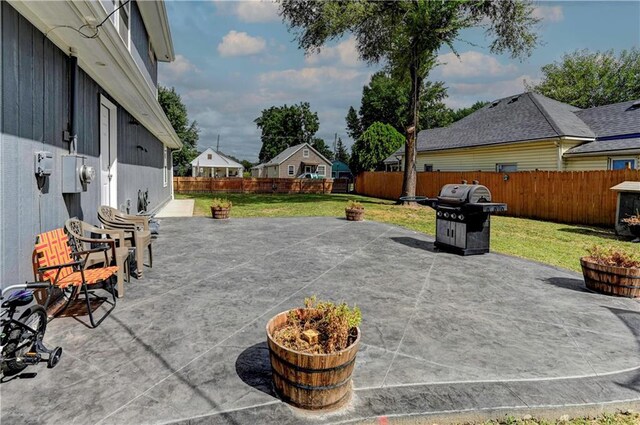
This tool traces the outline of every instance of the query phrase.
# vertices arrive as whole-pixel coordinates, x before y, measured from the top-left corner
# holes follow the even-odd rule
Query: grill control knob
[[[454,220],[456,219],[457,215],[455,213],[451,213],[451,219]]]
[[[463,214],[459,214],[458,217],[459,220],[463,221],[465,217]]]
[[[442,215],[442,211],[438,211],[437,214],[438,217],[441,217]]]
[[[444,218],[449,218],[449,213],[447,212],[444,213]]]

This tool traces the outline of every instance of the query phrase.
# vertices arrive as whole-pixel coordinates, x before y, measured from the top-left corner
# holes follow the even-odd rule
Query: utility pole
[[[338,132],[334,133],[334,144],[333,142],[334,158],[335,158],[337,154],[337,133]]]
[[[219,152],[219,146],[220,136],[218,133],[217,138],[217,145],[216,152]]]

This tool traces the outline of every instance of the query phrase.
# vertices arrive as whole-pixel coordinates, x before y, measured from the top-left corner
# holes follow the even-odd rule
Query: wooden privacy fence
[[[475,180],[488,187],[495,202],[503,202],[508,204],[507,215],[511,216],[577,224],[611,226],[615,224],[617,193],[609,189],[622,181],[640,181],[640,170],[616,170],[612,171],[530,171],[508,173],[486,172],[417,172],[416,195],[432,197],[436,196],[444,184],[460,182],[465,179],[470,183]],[[356,192],[363,195],[387,199],[398,199],[401,194],[403,174],[399,172],[366,172],[357,176],[355,186]]]
[[[301,179],[279,178],[220,178],[198,177],[174,177],[174,189],[175,193],[289,193],[332,193],[333,180],[329,179]]]

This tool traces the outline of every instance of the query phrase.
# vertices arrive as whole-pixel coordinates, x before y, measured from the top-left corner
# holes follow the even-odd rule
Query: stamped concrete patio
[[[99,424],[169,423],[173,422],[237,424],[355,422],[380,416],[426,415],[462,419],[553,409],[564,412],[640,405],[640,302],[586,292],[579,274],[499,254],[464,257],[433,251],[430,237],[397,227],[373,222],[351,223],[338,218],[238,219],[220,222],[205,218],[162,219],[161,235],[154,243],[154,269],[147,269],[144,280],[132,280],[114,312],[98,329],[90,330],[70,317],[51,321],[45,342],[64,347],[64,356],[55,370],[39,365],[0,385],[1,423]],[[344,411],[322,416],[304,414],[281,403],[272,391],[265,335],[265,323],[276,313],[301,304],[304,297],[311,295],[360,305],[363,315],[363,337],[354,378],[355,396]]]

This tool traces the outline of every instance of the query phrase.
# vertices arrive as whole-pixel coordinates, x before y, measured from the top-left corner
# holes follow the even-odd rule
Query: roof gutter
[[[594,152],[572,153],[568,152],[564,153],[564,157],[579,157],[596,156],[629,155],[635,155],[640,154],[640,149],[626,149],[624,150],[607,150]]]

